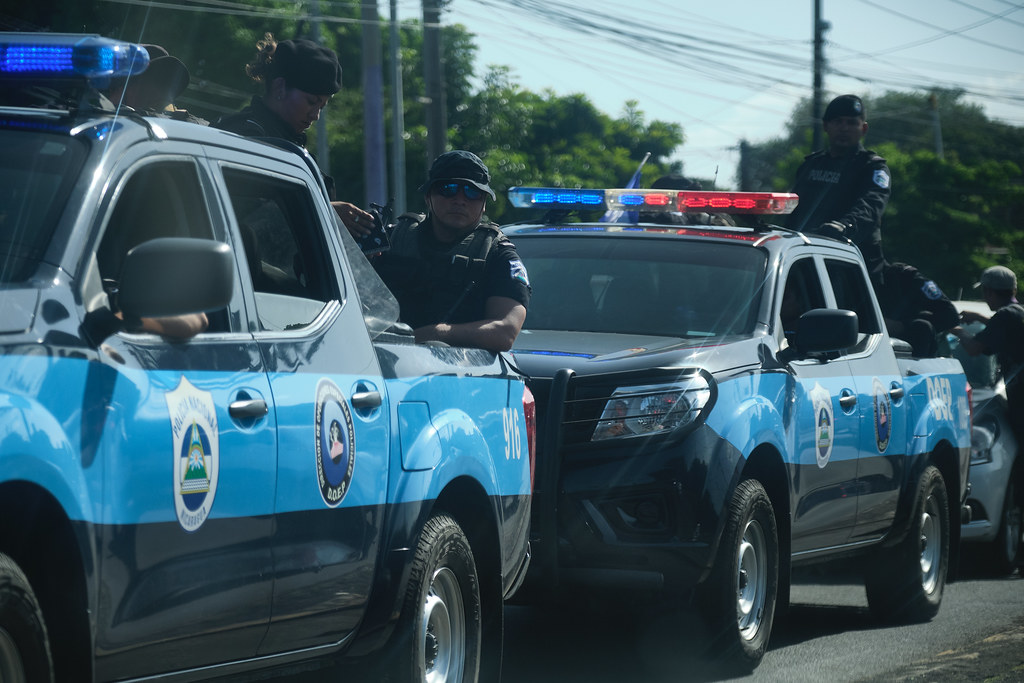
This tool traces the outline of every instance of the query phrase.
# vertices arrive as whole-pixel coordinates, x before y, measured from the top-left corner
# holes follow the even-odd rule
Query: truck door
[[[96,452],[83,454],[83,467],[104,467],[103,522],[96,530],[99,557],[95,652],[97,680],[117,680],[252,657],[267,628],[272,584],[270,542],[276,473],[276,428],[269,384],[253,337],[239,324],[244,308],[237,281],[234,298],[227,310],[209,313],[209,330],[191,338],[171,340],[152,333],[120,332],[105,339],[87,378],[85,428],[102,433]],[[102,278],[115,282],[126,250],[154,237],[224,238],[214,230],[200,168],[193,158],[202,151],[182,144],[179,156],[157,156],[136,150],[136,160],[122,159],[128,171],[110,183],[110,198],[100,206],[102,236],[93,254]],[[181,264],[182,278],[187,277],[189,264]]]
[[[792,417],[790,422],[794,441],[794,461],[790,465],[793,501],[792,547],[793,553],[845,543],[856,521],[857,501],[855,493],[860,425],[855,393],[856,389],[848,360],[837,355],[791,361],[789,367],[793,380]],[[809,310],[827,306],[816,261],[810,256],[793,261],[781,295],[780,316],[784,330],[791,335],[797,330],[799,316]]]
[[[856,384],[860,427],[857,483],[858,513],[852,540],[870,540],[882,536],[893,524],[906,461],[907,433],[906,403],[903,399],[903,381],[892,346],[882,331],[882,322],[864,270],[859,261],[827,257],[825,263],[837,307],[857,312],[860,335],[858,344],[846,354]]]
[[[258,166],[223,161],[221,171],[252,286],[251,325],[268,371],[279,426],[278,479],[274,502],[274,589],[270,628],[258,652],[268,654],[339,642],[356,627],[363,615],[377,567],[388,472],[388,414],[381,375],[352,282],[346,282],[347,273],[329,206],[307,170],[266,158]]]

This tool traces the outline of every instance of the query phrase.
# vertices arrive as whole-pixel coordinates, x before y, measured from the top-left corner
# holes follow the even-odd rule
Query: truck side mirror
[[[802,356],[809,354],[833,352],[852,347],[857,343],[859,326],[857,315],[854,311],[821,308],[809,311],[800,316],[796,337],[796,346],[798,353]]]
[[[191,238],[157,238],[143,243],[128,251],[121,270],[117,294],[117,306],[127,316],[136,318],[173,316],[212,311],[224,308],[231,300],[235,278],[234,259],[228,244],[211,240]]]

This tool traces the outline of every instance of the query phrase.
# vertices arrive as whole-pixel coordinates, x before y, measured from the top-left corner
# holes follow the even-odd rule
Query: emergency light
[[[517,208],[560,209],[566,210],[649,211],[686,213],[695,212],[741,214],[789,214],[797,207],[798,195],[789,193],[757,192],[737,192],[648,189],[578,189],[523,187],[513,187],[508,190],[509,201]]]
[[[0,77],[73,78],[97,79],[115,77],[126,77],[143,72],[149,64],[150,56],[141,45],[105,38],[95,35],[44,33],[0,33]]]

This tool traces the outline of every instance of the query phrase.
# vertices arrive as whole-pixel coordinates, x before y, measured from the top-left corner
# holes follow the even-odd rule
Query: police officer
[[[965,351],[972,356],[980,354],[996,355],[1005,384],[1011,423],[1016,431],[1019,443],[1024,443],[1024,344],[1024,308],[1016,299],[1017,280],[1013,271],[1003,266],[994,266],[984,270],[976,286],[980,286],[986,303],[995,313],[990,317],[965,310],[961,317],[964,322],[985,322],[985,328],[973,336],[961,327],[954,327],[951,331],[960,341]]]
[[[406,214],[400,218],[390,236],[391,249],[374,259],[374,265],[400,304],[400,320],[414,328],[417,342],[440,341],[455,346],[477,347],[495,351],[509,350],[523,326],[530,297],[530,287],[526,270],[514,246],[495,224],[483,220],[487,196],[495,197],[486,165],[473,153],[461,149],[441,154],[432,164],[427,181],[421,187],[428,214]]]
[[[875,288],[886,325],[891,336],[900,338],[910,343],[916,357],[934,357],[938,351],[938,335],[946,333],[959,323],[959,315],[955,306],[934,281],[928,278],[913,266],[903,263],[885,263],[880,280]]]
[[[823,115],[824,130],[828,138],[828,149],[809,155],[798,169],[793,190],[799,197],[799,204],[788,220],[788,226],[797,230],[851,241],[860,248],[873,280],[877,285],[884,263],[881,242],[881,219],[890,195],[891,176],[885,160],[862,145],[862,140],[868,129],[863,102],[857,95],[838,96],[830,102]]]
[[[106,94],[114,105],[128,107],[142,114],[162,116],[207,125],[207,121],[193,115],[186,110],[176,107],[173,102],[190,84],[190,74],[183,62],[170,54],[162,46],[151,44],[143,44],[150,58],[148,66],[142,73],[126,78],[112,79]]]
[[[246,72],[253,81],[264,85],[264,94],[253,97],[249,105],[238,112],[220,118],[213,126],[246,136],[281,138],[305,149],[307,141],[306,131],[319,117],[322,110],[341,87],[342,70],[334,51],[308,40],[285,40],[278,43],[272,34],[268,33],[257,43],[257,57],[246,66]],[[332,205],[348,229],[356,236],[369,232],[373,225],[373,216],[353,204],[335,199],[334,181],[330,176],[324,175]]]

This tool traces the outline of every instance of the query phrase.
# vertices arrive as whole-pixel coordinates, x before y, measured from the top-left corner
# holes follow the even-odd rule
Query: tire
[[[726,523],[712,574],[699,594],[699,604],[710,629],[711,653],[718,666],[734,673],[749,672],[759,664],[766,650],[773,625],[778,589],[779,546],[777,526],[771,501],[760,483],[753,479],[743,481],[737,486],[727,510]]]
[[[1021,553],[1021,535],[1024,528],[1024,509],[1017,497],[1018,493],[1016,489],[1017,474],[1016,467],[1008,479],[1000,519],[999,527],[996,537],[989,546],[989,560],[988,565],[991,571],[998,575],[1007,575],[1013,572]]]
[[[482,608],[479,583],[472,549],[466,536],[456,521],[444,514],[431,517],[424,526],[413,558],[409,582],[400,619],[398,647],[395,653],[397,673],[393,680],[435,683],[472,683],[478,680],[481,662],[482,640]]]
[[[0,553],[0,681],[7,683],[29,683],[53,681],[53,664],[45,624],[40,606],[25,575],[13,560],[6,555]]]
[[[894,623],[919,623],[929,621],[938,613],[946,580],[949,560],[950,519],[947,493],[942,474],[933,466],[928,466],[920,477],[915,496],[910,529],[898,546],[883,550],[871,565],[865,580],[865,585],[869,607],[873,615],[882,621]]]

